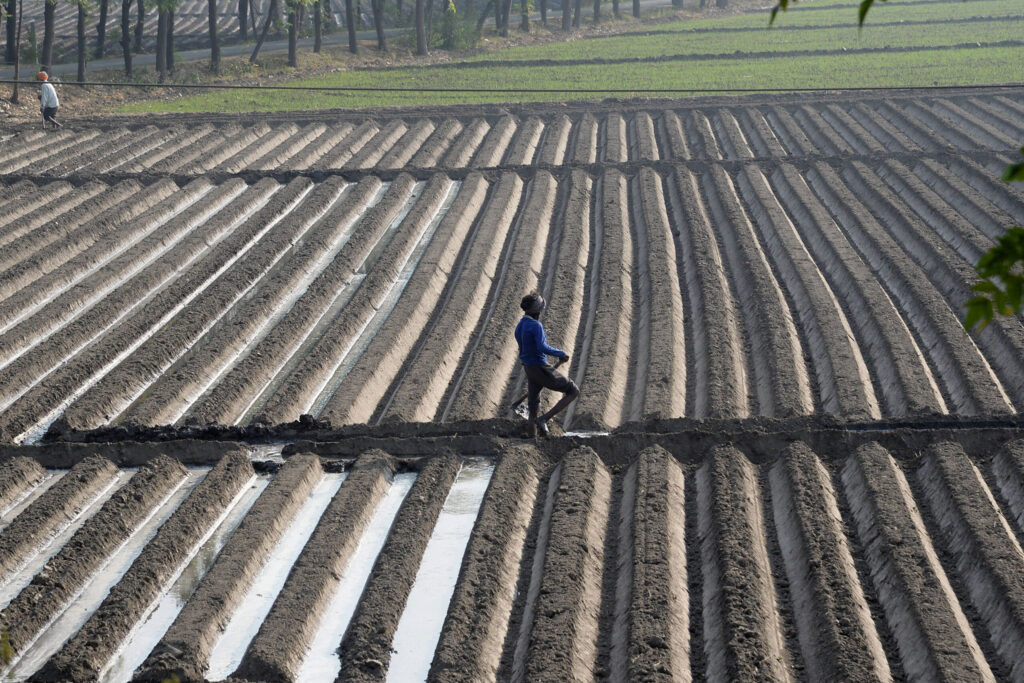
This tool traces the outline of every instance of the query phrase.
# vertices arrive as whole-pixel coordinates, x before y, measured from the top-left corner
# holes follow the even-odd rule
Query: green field
[[[576,89],[625,90],[616,97],[645,96],[644,89],[775,89],[953,85],[1018,82],[1024,77],[1024,47],[992,45],[1001,41],[1024,41],[1024,5],[1018,0],[972,0],[968,2],[932,3],[896,0],[874,8],[863,31],[856,30],[856,7],[848,2],[801,4],[776,20],[785,30],[766,30],[767,14],[653,24],[649,36],[642,33],[498,50],[465,60],[461,65],[342,72],[312,79],[296,80],[291,85],[387,88],[548,89],[556,92],[352,92],[224,91],[167,102],[134,104],[124,111],[264,111],[318,108],[584,99],[605,97],[613,93],[575,94]],[[998,17],[996,21],[942,22],[944,15],[952,19]],[[926,24],[892,25],[898,21],[935,22]],[[959,44],[972,44],[968,49],[941,49]],[[751,27],[764,29],[752,31],[722,30]],[[721,55],[696,60],[693,55]],[[540,60],[557,63],[522,64]]]

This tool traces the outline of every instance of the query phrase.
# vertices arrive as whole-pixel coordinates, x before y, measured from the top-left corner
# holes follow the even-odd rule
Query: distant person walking
[[[515,337],[519,346],[519,353],[528,381],[527,403],[528,407],[528,433],[532,437],[539,433],[544,436],[549,436],[548,421],[562,411],[579,396],[579,390],[575,383],[555,370],[557,366],[569,361],[570,355],[564,351],[547,345],[544,327],[539,318],[546,305],[543,297],[536,293],[530,293],[522,299],[521,304],[524,313],[515,330]],[[541,388],[562,392],[563,396],[547,413],[538,417]],[[547,362],[547,356],[558,358],[558,363],[553,367]]]
[[[44,71],[40,71],[37,75],[37,80],[42,81],[41,90],[39,96],[44,129],[47,123],[51,124],[53,128],[59,128],[63,126],[55,119],[59,108],[59,100],[54,86],[48,82],[48,74]]]

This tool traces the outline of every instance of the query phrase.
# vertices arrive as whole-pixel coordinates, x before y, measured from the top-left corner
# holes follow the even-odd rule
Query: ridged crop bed
[[[19,681],[180,680],[788,680],[1024,680],[1024,420],[1024,323],[1012,316],[969,335],[960,324],[978,258],[1006,228],[1024,223],[1024,189],[997,179],[1024,140],[1024,89],[495,108],[317,113],[244,119],[215,116],[96,119],[56,133],[19,129],[0,146],[0,615],[15,656],[6,672]],[[544,292],[549,342],[573,353],[568,371],[583,391],[563,420],[568,436],[526,443],[507,406],[523,389],[512,334],[524,292]]]

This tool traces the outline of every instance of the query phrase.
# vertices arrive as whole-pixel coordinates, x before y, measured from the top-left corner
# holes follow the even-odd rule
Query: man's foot
[[[544,437],[550,437],[550,431],[546,419],[542,418],[537,418],[535,422],[538,435]]]
[[[525,402],[521,402],[512,406],[512,410],[513,414],[525,420],[529,420],[529,413],[528,408]]]

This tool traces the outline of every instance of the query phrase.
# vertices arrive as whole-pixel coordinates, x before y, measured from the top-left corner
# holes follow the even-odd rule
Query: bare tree
[[[582,0],[574,0],[573,5],[574,10],[573,19],[573,25],[575,28],[579,28],[581,24]]]
[[[166,51],[166,64],[168,72],[173,74],[175,69],[174,60],[174,25],[176,4],[177,0],[170,0],[167,19],[166,32],[167,34],[165,47]]]
[[[44,30],[41,63],[45,66],[50,66],[53,61],[54,28],[56,0],[44,0]]]
[[[378,41],[378,49],[381,51],[387,51],[387,47],[386,38],[384,30],[384,10],[385,0],[371,0],[371,5],[374,17],[373,18]]]
[[[86,19],[89,11],[90,0],[73,0],[73,4],[77,6],[77,21],[76,25],[77,33],[77,81],[80,83],[85,82],[86,78],[87,54]]]
[[[527,33],[530,31],[529,12],[529,0],[521,0],[521,25],[520,27],[522,31]]]
[[[144,0],[137,0],[137,21],[134,30],[134,48],[135,53],[141,53],[143,50],[143,41],[145,17],[146,12]]]
[[[572,14],[571,13],[572,6],[571,5],[571,0],[561,0],[561,30],[565,32],[570,31]]]
[[[215,74],[219,74],[220,70],[220,51],[217,27],[217,13],[216,0],[208,0],[209,28],[209,34],[211,46],[211,50],[210,71]],[[240,25],[244,28],[244,15],[242,15],[243,20]]]
[[[314,10],[313,17],[314,43],[313,53],[320,53],[322,46],[322,26],[324,10],[324,5],[322,0],[315,0],[313,6]]]
[[[632,13],[635,18],[640,18],[641,15],[640,0],[633,0],[632,5]]]
[[[547,0],[539,0],[539,6],[541,18],[541,22],[544,27],[548,26],[547,25],[547,11],[548,9]]]
[[[621,15],[619,3],[619,0],[612,0],[612,7],[613,17],[616,19],[621,19]]]
[[[248,39],[248,23],[248,11],[249,0],[239,0],[238,3],[237,11],[239,26],[239,39],[244,42]]]
[[[279,0],[270,0],[270,4],[268,7],[267,15],[265,19],[256,44],[250,58],[250,63],[256,63],[263,44],[267,36],[275,11],[275,6]]]
[[[162,83],[165,81],[167,70],[166,57],[167,35],[167,11],[158,4],[157,29],[156,60],[156,68],[158,75],[158,81]]]
[[[593,5],[593,20],[594,24],[600,23],[601,19],[601,0],[594,0]]]
[[[5,11],[6,17],[6,29],[5,62],[13,64],[15,61],[16,28],[17,20],[17,0],[8,0]]]
[[[99,17],[96,28],[97,34],[97,43],[94,55],[96,59],[102,59],[105,52],[105,33],[108,14],[108,0],[99,0]]]
[[[125,78],[130,81],[133,75],[132,70],[131,32],[130,29],[131,11],[134,0],[122,0],[121,23],[121,45],[124,62]]]
[[[292,67],[297,67],[297,45],[298,23],[299,19],[298,14],[298,5],[297,0],[286,0],[288,11],[288,65]]]
[[[427,40],[425,22],[425,4],[424,0],[416,0],[415,5],[415,21],[416,39],[417,47],[416,54],[420,56],[424,56],[428,55]]]
[[[356,22],[354,4],[354,0],[345,0],[345,22],[348,35],[349,51],[353,54],[358,54],[358,45],[356,31]]]
[[[24,0],[18,0],[17,15],[16,34],[15,39],[14,80],[11,101],[14,105],[19,103],[19,87],[18,83],[20,76],[20,57],[21,37],[23,17],[23,4]]]

